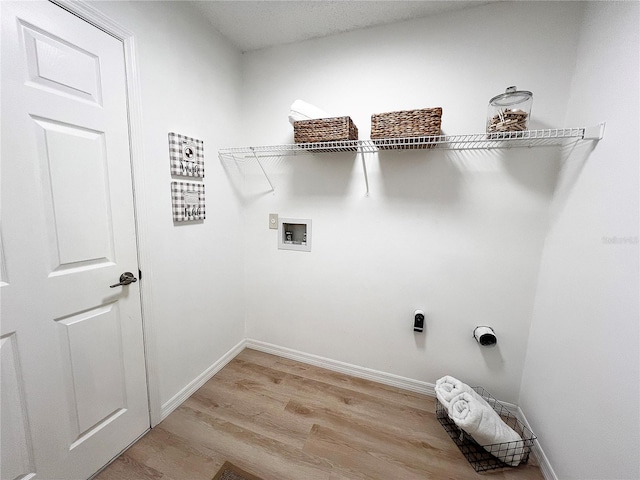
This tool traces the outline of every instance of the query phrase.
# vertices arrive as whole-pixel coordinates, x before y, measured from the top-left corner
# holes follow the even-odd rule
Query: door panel
[[[2,356],[2,478],[80,479],[89,477],[149,428],[139,283],[110,288],[124,271],[138,272],[131,172],[123,43],[49,2],[4,2],[0,2],[2,22],[2,198],[0,238],[3,253],[0,352]],[[5,452],[5,438],[12,439]]]
[[[33,461],[29,438],[29,433],[23,392],[21,386],[21,377],[17,355],[15,334],[8,334],[0,339],[1,395],[0,401],[2,430],[0,451],[2,470],[2,478],[8,478],[12,479],[23,478],[33,472]]]
[[[117,413],[126,409],[125,374],[122,358],[122,338],[118,305],[116,303],[103,306],[58,320],[60,335],[61,347],[67,359],[64,366],[69,404],[73,408],[70,413],[72,437],[70,443],[75,443],[85,437],[88,432],[101,428],[103,424]]]
[[[108,167],[104,142],[104,133],[91,130],[46,119],[35,118],[36,137],[43,157],[39,159],[42,177],[41,182],[44,190],[51,194],[44,199],[43,209],[49,210],[49,236],[56,248],[51,250],[55,258],[52,258],[53,273],[90,264],[103,263],[115,260],[113,254],[113,236],[110,219],[108,185]]]
[[[19,22],[24,46],[29,81],[35,86],[39,86],[64,95],[70,95],[89,102],[100,104],[100,64],[97,56],[78,47],[24,22]]]

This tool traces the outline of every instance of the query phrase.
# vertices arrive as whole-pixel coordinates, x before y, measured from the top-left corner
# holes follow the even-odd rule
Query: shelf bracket
[[[359,153],[361,157],[362,164],[364,175],[365,180],[366,190],[365,196],[368,197],[369,195],[369,185],[368,176],[365,159],[364,151],[361,145],[359,148]]]
[[[601,140],[603,137],[606,123],[604,122],[599,124],[591,127],[584,128],[583,139],[588,140]]]
[[[263,166],[253,147],[250,147],[252,153],[256,161],[260,167],[263,173],[271,188],[271,192],[275,192],[275,188],[272,183]]]

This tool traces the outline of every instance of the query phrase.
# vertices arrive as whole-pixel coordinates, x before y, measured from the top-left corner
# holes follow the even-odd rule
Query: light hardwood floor
[[[246,348],[184,403],[97,476],[97,480],[148,479],[171,480],[211,479],[226,460],[267,480],[335,480],[358,479],[410,480],[415,479],[488,479],[523,480],[544,479],[531,456],[528,465],[479,474],[474,471],[436,419],[434,398],[356,378]]]

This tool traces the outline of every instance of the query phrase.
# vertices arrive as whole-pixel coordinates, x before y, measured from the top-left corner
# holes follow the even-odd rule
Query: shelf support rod
[[[365,180],[366,190],[365,196],[369,197],[369,185],[368,176],[365,159],[364,152],[362,146],[359,146],[359,151],[361,158]]]
[[[271,191],[274,192],[275,188],[270,180],[268,176],[253,147],[251,147],[251,151],[254,157],[261,169],[271,188]]]

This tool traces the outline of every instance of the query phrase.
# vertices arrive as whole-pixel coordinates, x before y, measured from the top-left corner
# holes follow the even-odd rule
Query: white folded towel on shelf
[[[293,125],[294,121],[324,118],[329,118],[334,116],[321,109],[302,100],[298,99],[291,105],[288,118],[290,123]]]
[[[479,401],[483,403],[487,406],[489,406],[483,398],[478,394],[468,385],[454,377],[450,376],[444,376],[436,381],[435,389],[436,395],[441,404],[449,411],[451,401],[457,396],[462,393],[467,393],[475,397]]]
[[[459,394],[450,401],[449,416],[457,426],[473,437],[475,441],[500,460],[512,466],[517,466],[520,462],[523,452],[522,438],[502,420],[495,410],[484,400],[480,401],[474,396],[466,392]],[[510,442],[519,442],[492,448],[488,446]]]

